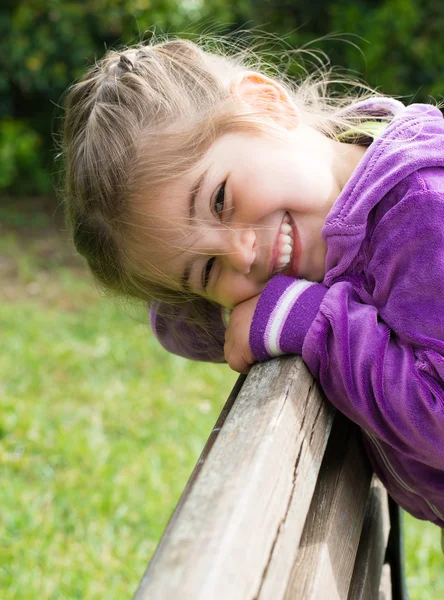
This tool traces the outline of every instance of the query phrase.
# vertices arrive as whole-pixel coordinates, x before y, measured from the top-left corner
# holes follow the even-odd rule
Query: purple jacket
[[[261,295],[251,326],[250,341],[254,357],[260,361],[281,354],[300,354],[333,405],[361,427],[366,448],[375,471],[394,499],[417,518],[429,520],[444,528],[444,120],[439,110],[427,105],[411,105],[407,109],[392,101],[393,119],[382,136],[371,144],[329,213],[322,233],[327,245],[326,274],[322,284],[278,275],[269,282]],[[174,344],[164,336],[161,342],[174,352]],[[220,357],[221,337],[218,348],[214,347],[213,360]],[[218,312],[214,312],[214,319],[220,319]]]

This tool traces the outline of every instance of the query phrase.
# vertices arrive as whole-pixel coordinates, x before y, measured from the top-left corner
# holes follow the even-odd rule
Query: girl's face
[[[308,125],[301,123],[283,139],[235,132],[223,135],[209,150],[199,168],[166,187],[153,210],[154,229],[166,230],[165,241],[169,239],[170,245],[162,248],[160,270],[165,276],[165,283],[173,281],[176,287],[188,290],[228,308],[259,294],[274,275],[280,273],[313,281],[322,281],[325,271],[326,247],[321,233],[327,214],[365,151],[362,147],[340,143],[329,139]]]

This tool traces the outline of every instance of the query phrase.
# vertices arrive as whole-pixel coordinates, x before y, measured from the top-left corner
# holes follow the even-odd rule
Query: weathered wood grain
[[[377,477],[373,476],[363,527],[349,592],[349,600],[373,600],[378,597],[378,592],[380,587],[381,577],[390,528],[390,523],[387,492]]]
[[[268,578],[288,580],[304,526],[333,420],[334,410],[324,399],[300,358],[286,357],[254,366],[242,387],[208,455],[204,457],[196,475],[186,491],[186,495],[165,534],[135,596],[135,600],[213,600],[267,598],[280,599],[285,591],[285,584],[279,597],[268,585]]]
[[[392,600],[391,572],[390,564],[384,564],[383,566],[380,583],[378,600]]]
[[[362,446],[359,429],[335,410],[325,399],[300,358],[286,357],[254,366],[248,377],[239,378],[214,428],[134,598],[140,600],[316,600],[320,598],[357,600],[390,599],[390,586],[382,566],[389,529],[387,494],[375,477],[372,481],[371,469]]]
[[[319,474],[315,491],[285,597],[286,600],[294,599],[315,600],[326,598],[331,600],[347,598],[365,513],[371,478],[371,469],[362,447],[358,428],[338,413],[328,444]]]
[[[298,551],[298,545],[305,523],[301,518],[302,514],[308,514],[307,510],[311,502],[319,473],[320,466],[326,446],[326,438],[318,430],[315,436],[313,428],[310,437],[306,437],[302,440],[301,449],[294,473],[294,488],[289,501],[287,512],[279,527],[271,556],[256,600],[275,600],[285,597],[292,570]],[[317,427],[329,424],[329,418],[331,407],[327,402],[319,402],[318,389],[314,386],[311,390],[305,408],[306,412],[305,419]]]

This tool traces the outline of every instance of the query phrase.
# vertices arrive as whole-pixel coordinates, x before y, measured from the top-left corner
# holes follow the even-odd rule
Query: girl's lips
[[[296,225],[293,219],[289,213],[288,213],[290,220],[290,224],[292,228],[293,238],[293,250],[290,264],[288,266],[281,274],[294,277],[297,277],[299,272],[300,265],[300,261],[302,249],[301,244],[299,233]]]

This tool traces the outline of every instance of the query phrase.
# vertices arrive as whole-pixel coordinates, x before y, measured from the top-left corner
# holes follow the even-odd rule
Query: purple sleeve
[[[171,306],[161,302],[154,302],[149,309],[151,326],[155,335],[163,347],[170,352],[194,360],[212,362],[224,362],[224,346],[225,326],[223,320],[221,308],[203,300],[198,300],[194,303],[185,303]]]
[[[304,342],[302,356],[308,367],[320,383],[327,397],[337,408],[366,431],[399,452],[422,463],[441,469],[444,462],[444,406],[436,400],[444,395],[441,378],[430,377],[427,366],[422,364],[415,347],[396,335],[382,318],[375,306],[364,304],[349,282],[340,282],[332,286],[326,295],[320,310]]]
[[[322,300],[327,290],[326,286],[282,275],[277,275],[270,281],[261,295],[255,311],[250,332],[250,344],[255,360],[264,360],[283,354],[301,354],[304,340],[310,326],[317,314]]]
[[[252,322],[250,341],[254,356],[260,360],[282,353],[300,353],[313,375],[317,378],[329,400],[343,413],[369,433],[404,455],[441,471],[444,460],[444,202],[442,195],[424,191],[400,202],[383,218],[373,234],[368,251],[370,257],[366,274],[366,286],[373,294],[365,300],[351,280],[334,282],[328,289],[319,284],[311,284],[279,276],[270,281],[261,296]],[[279,312],[279,307],[294,286],[294,298],[285,310]]]

